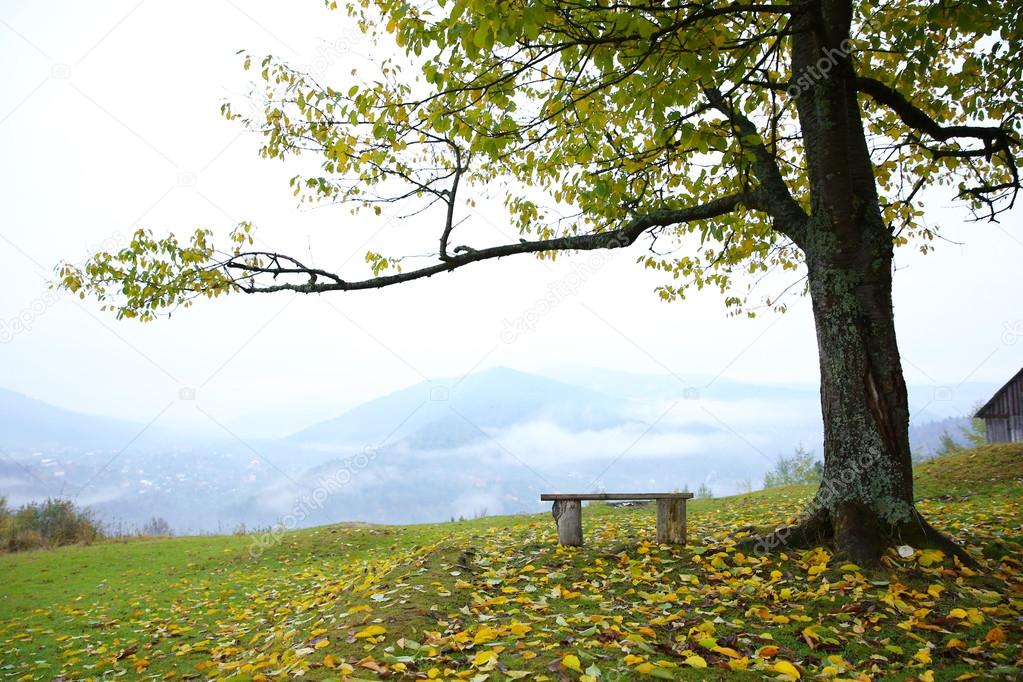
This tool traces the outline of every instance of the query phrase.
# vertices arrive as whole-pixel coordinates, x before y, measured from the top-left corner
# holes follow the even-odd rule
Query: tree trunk
[[[888,539],[897,535],[897,529],[914,520],[912,471],[908,435],[909,417],[907,395],[895,334],[891,295],[891,244],[888,238],[887,253],[871,254],[842,265],[816,257],[808,258],[810,290],[817,332],[820,367],[825,461],[823,480],[813,503],[813,510],[827,511],[837,547],[856,563],[875,563]],[[869,251],[869,243],[860,248]]]
[[[754,541],[757,548],[815,544],[831,537],[840,553],[858,564],[876,564],[886,546],[895,542],[939,546],[971,562],[972,558],[929,526],[915,511],[908,432],[909,420],[908,401],[895,332],[892,301],[893,235],[883,219],[857,97],[853,64],[847,49],[853,7],[849,0],[821,0],[806,7],[793,21],[792,70],[796,106],[805,149],[810,189],[810,218],[803,232],[793,236],[805,255],[819,350],[825,462],[822,483],[802,522]]]

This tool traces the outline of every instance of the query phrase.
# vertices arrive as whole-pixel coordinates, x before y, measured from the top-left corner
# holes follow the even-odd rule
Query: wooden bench
[[[581,509],[583,500],[604,501],[657,500],[656,539],[659,544],[685,545],[687,537],[686,516],[686,500],[693,498],[693,494],[688,492],[681,493],[609,493],[565,494],[557,493],[541,494],[540,501],[553,501],[552,513],[556,523],[560,544],[566,546],[581,546],[583,542]]]

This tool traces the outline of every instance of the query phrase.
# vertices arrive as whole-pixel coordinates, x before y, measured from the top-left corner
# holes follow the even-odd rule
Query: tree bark
[[[895,332],[892,297],[893,236],[883,219],[857,96],[854,67],[847,50],[852,10],[850,0],[822,0],[809,4],[794,22],[792,69],[797,112],[802,130],[810,184],[810,217],[802,233],[792,236],[805,254],[819,351],[825,463],[821,485],[801,523],[753,541],[758,548],[815,544],[830,537],[841,554],[861,565],[877,564],[886,545],[908,541],[937,546],[971,560],[961,549],[928,526],[915,510],[908,431],[909,423],[908,399]]]
[[[865,239],[861,246],[862,256],[846,264],[819,257],[808,258],[810,290],[818,339],[825,460],[823,480],[813,502],[813,509],[827,510],[837,547],[855,563],[876,563],[886,542],[885,537],[894,537],[898,528],[914,519],[912,471],[908,435],[909,416],[907,395],[896,338],[891,297],[891,237],[885,234],[888,245],[874,253]]]

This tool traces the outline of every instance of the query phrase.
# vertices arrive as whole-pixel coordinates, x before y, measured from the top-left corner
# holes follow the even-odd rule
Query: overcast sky
[[[572,363],[646,373],[717,374],[748,381],[814,384],[819,376],[809,300],[795,301],[788,315],[767,314],[753,321],[726,317],[719,296],[707,293],[680,304],[661,304],[652,290],[661,279],[633,263],[640,249],[601,258],[586,273],[579,288],[536,320],[535,330],[508,343],[501,335],[505,322],[538,310],[537,301],[593,257],[585,254],[550,265],[523,256],[383,291],[322,296],[227,297],[149,324],[118,320],[95,304],[47,294],[46,283],[60,259],[82,260],[92,247],[114,246],[139,226],[183,233],[204,225],[224,235],[241,219],[253,220],[265,245],[311,257],[317,265],[365,275],[363,256],[368,247],[398,256],[408,235],[434,235],[432,224],[412,222],[397,230],[385,220],[352,219],[344,208],[298,209],[286,183],[295,168],[257,158],[258,140],[219,116],[220,102],[247,92],[250,74],[242,71],[237,51],[270,52],[333,75],[366,68],[372,55],[341,12],[327,12],[319,0],[282,3],[218,0],[69,3],[5,0],[0,6],[0,57],[6,79],[0,95],[2,158],[0,244],[0,326],[20,318],[31,329],[1,336],[0,386],[71,409],[203,430],[261,415],[266,433],[289,431],[406,385],[500,364],[529,371]],[[1003,382],[1023,365],[1023,311],[1019,297],[1023,238],[1019,209],[999,225],[967,224],[948,198],[938,198],[929,207],[928,217],[950,241],[925,258],[907,248],[898,256],[896,319],[909,382],[953,387],[963,380]],[[466,240],[493,241],[507,234],[499,212],[476,214]],[[196,401],[178,401],[181,388],[195,389]]]

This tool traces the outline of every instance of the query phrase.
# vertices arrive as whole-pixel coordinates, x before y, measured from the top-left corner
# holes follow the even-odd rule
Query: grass
[[[892,553],[882,571],[866,572],[834,558],[824,549],[746,557],[730,546],[732,536],[746,525],[779,524],[796,515],[812,489],[795,487],[690,503],[690,547],[676,548],[653,546],[654,507],[618,508],[595,505],[584,510],[586,548],[558,548],[550,515],[495,517],[466,522],[398,527],[335,525],[270,536],[233,536],[143,539],[0,556],[0,679],[48,680],[95,679],[376,679],[380,678],[597,680],[810,677],[845,679],[1013,679],[1019,676],[1023,598],[1019,504],[1023,496],[1023,446],[989,446],[957,453],[916,469],[920,508],[937,526],[966,541],[985,566],[977,574],[936,553],[917,551],[907,559]]]

